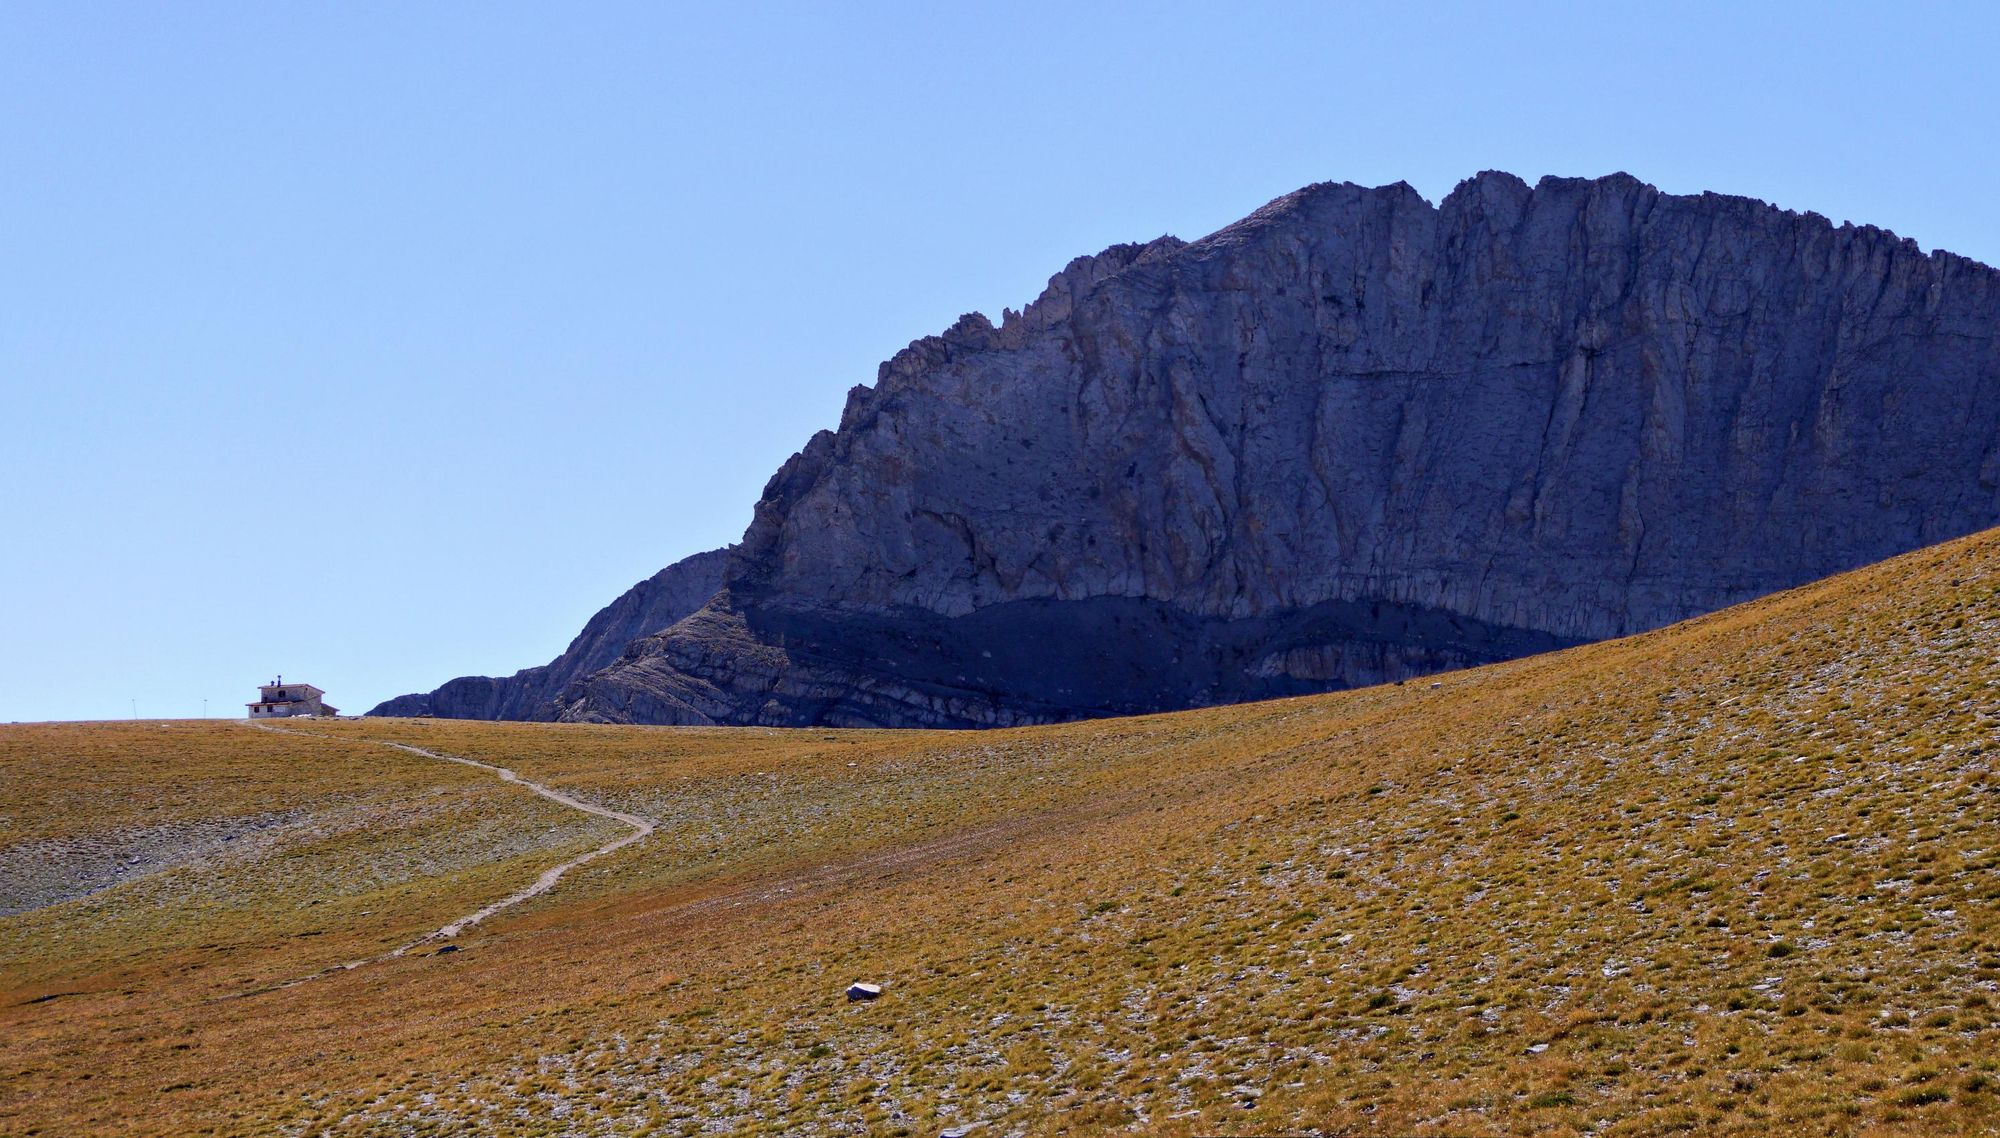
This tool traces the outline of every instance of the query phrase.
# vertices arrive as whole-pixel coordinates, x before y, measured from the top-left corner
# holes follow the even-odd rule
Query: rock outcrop
[[[1728,196],[1669,196],[1630,177],[1523,180],[1485,172],[1433,207],[1408,186],[1312,185],[1194,244],[1166,238],[1075,260],[1027,310],[994,324],[976,314],[900,353],[850,396],[837,432],[821,432],[773,477],[713,600],[555,693],[549,712],[563,719],[618,722],[944,726],[1008,724],[1174,708],[1379,682],[1652,628],[2000,522],[2000,273],[1879,231]]]
[[[545,665],[524,669],[508,677],[467,676],[453,679],[432,692],[403,695],[383,702],[367,713],[376,716],[428,716],[471,719],[552,719],[557,714],[551,700],[567,686],[613,663],[631,642],[672,625],[700,608],[720,587],[729,549],[699,553],[680,560],[636,585],[598,612],[558,658]]]

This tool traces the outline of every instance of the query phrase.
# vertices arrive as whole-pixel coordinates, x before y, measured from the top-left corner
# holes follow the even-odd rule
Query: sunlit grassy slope
[[[991,733],[702,730],[374,721],[314,725],[330,738],[287,738],[227,725],[0,727],[0,904],[39,906],[0,919],[0,1132],[380,1134],[932,1133],[976,1121],[978,1136],[1085,1132],[1442,1134],[1994,1133],[2000,1114],[2000,534],[1985,534],[1658,633],[1397,687],[1173,715]],[[576,872],[548,895],[469,931],[458,954],[398,958],[274,992],[218,999],[402,943],[618,831],[469,770],[378,746],[387,738],[486,760],[662,824],[653,838]],[[129,847],[142,861],[66,901],[58,871],[15,872],[28,851],[117,861]],[[862,978],[887,985],[880,1002],[848,1005],[841,990]]]

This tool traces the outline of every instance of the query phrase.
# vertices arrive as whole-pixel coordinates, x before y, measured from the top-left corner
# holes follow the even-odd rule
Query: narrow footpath
[[[431,759],[484,769],[541,797],[582,812],[616,821],[632,828],[630,832],[613,841],[547,869],[531,885],[380,956],[333,966],[301,978],[257,991],[271,991],[289,987],[331,974],[356,968],[368,963],[400,957],[427,945],[454,938],[464,930],[500,912],[552,889],[568,871],[634,843],[655,832],[656,823],[644,817],[598,806],[520,776],[512,769],[471,759],[430,751],[416,746],[384,740],[363,740]],[[244,726],[281,734],[328,739],[343,738],[245,719]]]

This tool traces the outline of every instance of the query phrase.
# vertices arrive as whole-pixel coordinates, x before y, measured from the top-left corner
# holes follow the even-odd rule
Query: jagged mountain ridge
[[[1156,710],[1378,682],[1654,627],[2000,522],[2000,280],[1990,268],[1873,230],[1721,195],[1670,196],[1627,176],[1526,182],[1489,171],[1432,206],[1407,186],[1313,185],[1195,244],[1166,238],[1072,261],[1035,304],[995,326],[976,314],[900,353],[850,397],[838,432],[821,432],[772,479],[714,600],[558,691],[545,713],[571,720],[685,723],[984,725]]]

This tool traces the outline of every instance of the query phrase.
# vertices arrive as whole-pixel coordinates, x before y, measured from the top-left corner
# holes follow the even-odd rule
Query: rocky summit
[[[689,572],[688,611],[620,599],[556,663],[503,680],[468,679],[382,705],[375,713],[694,724],[961,726],[1015,724],[1206,705],[1390,681],[1652,628],[2000,523],[2000,273],[1888,234],[1733,196],[1671,196],[1624,174],[1589,180],[1480,173],[1434,206],[1406,185],[1315,184],[1193,244],[1168,237],[1076,259],[1033,304],[995,324],[975,314],[899,353],[850,396],[838,430],[818,434],[771,479],[740,546],[704,557],[716,584]]]

